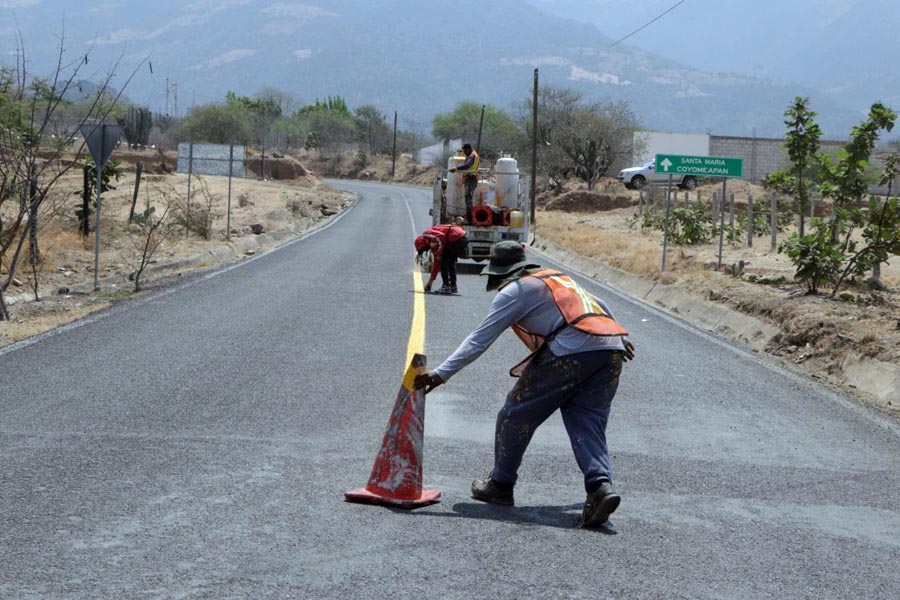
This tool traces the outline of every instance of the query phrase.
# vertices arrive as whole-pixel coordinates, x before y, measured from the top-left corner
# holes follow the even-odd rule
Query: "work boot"
[[[457,284],[456,286],[455,284],[450,286],[450,293],[455,294],[459,294]]]
[[[443,284],[445,285],[442,285],[438,293],[447,294],[451,293],[451,286],[447,284]]]
[[[621,497],[613,491],[611,483],[604,481],[596,491],[587,495],[582,514],[577,525],[578,528],[594,528],[606,523],[610,515],[616,510],[620,503]]]
[[[472,498],[483,502],[501,505],[510,506],[514,506],[513,484],[505,484],[499,483],[491,479],[473,481],[471,488]]]

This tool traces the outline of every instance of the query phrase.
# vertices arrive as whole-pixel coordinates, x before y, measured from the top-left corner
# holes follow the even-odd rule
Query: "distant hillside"
[[[48,73],[65,15],[66,46],[71,57],[91,50],[90,69],[97,76],[121,55],[117,86],[141,59],[147,59],[125,91],[129,97],[156,110],[176,109],[182,114],[190,105],[222,100],[229,89],[249,96],[268,85],[289,92],[305,103],[330,95],[343,95],[352,106],[371,102],[389,113],[398,110],[402,126],[429,128],[431,117],[466,99],[510,109],[530,96],[534,67],[540,68],[541,82],[581,89],[591,98],[628,99],[643,125],[654,129],[740,135],[780,135],[784,130],[782,113],[795,94],[811,95],[826,133],[843,136],[859,116],[808,88],[780,85],[747,76],[705,73],[682,65],[675,50],[662,57],[624,45],[606,51],[612,40],[593,25],[552,16],[518,0],[460,0],[451,4],[390,0],[362,4],[351,0],[323,0],[316,5],[266,0],[196,0],[187,4],[171,1],[142,5],[83,0],[75,13],[65,0],[7,0],[0,16],[0,53],[14,57],[16,22],[26,42],[32,74]],[[672,34],[674,48],[681,36]]]
[[[900,78],[894,60],[900,50],[900,2],[889,0],[757,0],[751,2],[702,2],[688,0],[649,26],[628,39],[625,43],[652,53],[662,54],[697,69],[759,76],[782,82],[800,84],[812,88],[813,105],[821,112],[831,100],[853,111],[859,120],[873,102],[882,101],[900,109]],[[527,0],[533,5],[552,14],[596,25],[603,33],[615,39],[623,38],[676,4],[673,0]]]

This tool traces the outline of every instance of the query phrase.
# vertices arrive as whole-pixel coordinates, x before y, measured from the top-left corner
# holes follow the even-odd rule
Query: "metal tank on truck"
[[[464,156],[458,154],[449,158],[446,171],[436,178],[433,190],[433,206],[431,212],[434,224],[449,223],[459,224],[466,230],[469,241],[466,258],[480,262],[489,258],[492,246],[499,241],[514,240],[523,243],[527,242],[530,193],[529,180],[519,172],[517,161],[508,155],[503,155],[496,162],[493,168],[480,168],[478,172],[479,180],[473,199],[472,223],[465,222],[466,213],[464,175],[457,173],[448,173],[449,169],[457,167],[464,162]]]

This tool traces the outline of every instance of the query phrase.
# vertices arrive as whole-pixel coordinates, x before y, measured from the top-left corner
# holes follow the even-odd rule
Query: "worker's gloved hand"
[[[629,340],[624,342],[625,349],[624,358],[623,356],[625,362],[633,360],[635,353],[635,349],[633,344]]]
[[[416,376],[414,380],[414,387],[417,389],[423,389],[426,395],[436,388],[444,383],[443,379],[433,371],[430,370]]]
[[[456,172],[456,168],[450,168],[449,171],[450,173],[454,173]]]
[[[431,283],[427,283],[424,287],[424,291],[426,292],[430,292],[432,288],[432,284]]]

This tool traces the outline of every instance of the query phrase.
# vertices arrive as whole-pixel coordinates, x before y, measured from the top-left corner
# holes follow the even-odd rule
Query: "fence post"
[[[773,191],[771,195],[770,223],[771,233],[771,251],[774,252],[777,246],[777,211],[778,207],[777,200],[777,193]]]
[[[733,191],[730,195],[729,219],[729,225],[733,227],[735,220],[735,194]]]
[[[752,247],[754,232],[753,198],[753,195],[748,195],[748,215],[747,238],[747,243],[748,247]]]
[[[189,146],[188,169],[188,188],[187,192],[186,213],[186,219],[189,223],[190,221],[191,188],[192,180],[193,144],[193,141],[191,141]]]
[[[227,200],[226,233],[226,240],[230,242],[231,238],[230,230],[231,228],[231,209],[232,187],[233,165],[233,157],[234,143],[232,140],[229,145],[229,156],[228,177]]]

